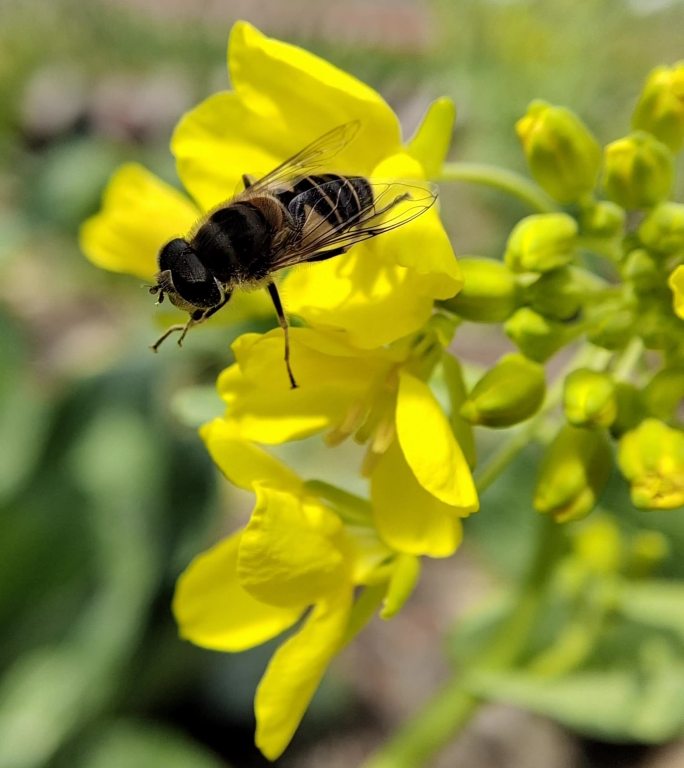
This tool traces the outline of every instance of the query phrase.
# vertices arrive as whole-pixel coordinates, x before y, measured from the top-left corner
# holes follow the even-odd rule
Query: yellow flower
[[[673,308],[676,315],[684,320],[684,265],[679,265],[672,273],[669,277],[668,284],[673,293]]]
[[[634,505],[641,508],[660,509],[671,509],[684,505],[684,433],[668,426],[657,419],[647,418],[637,428],[623,435],[619,444],[618,461],[621,471],[631,485],[631,497]]]
[[[323,60],[295,46],[268,38],[246,22],[237,22],[229,40],[228,67],[234,90],[217,93],[186,114],[177,126],[171,144],[179,176],[191,200],[138,165],[128,164],[116,172],[105,193],[102,210],[83,225],[80,242],[85,253],[97,265],[150,280],[157,270],[156,259],[160,247],[171,238],[185,235],[203,213],[229,199],[241,186],[242,173],[261,176],[334,127],[357,119],[362,125],[357,137],[336,156],[334,171],[383,179],[422,179],[440,168],[448,147],[454,115],[453,105],[445,98],[433,103],[415,137],[406,147],[402,144],[398,120],[386,102],[374,90]],[[356,246],[347,254],[290,274],[284,289],[286,308],[311,323],[345,332],[353,343],[370,348],[417,330],[430,316],[433,300],[454,296],[463,281],[448,239],[435,208],[400,229]]]
[[[401,343],[372,351],[361,350],[314,329],[293,328],[291,335],[292,360],[301,386],[294,391],[283,385],[282,346],[279,332],[243,335],[233,345],[236,362],[219,376],[218,389],[228,406],[225,419],[244,439],[264,444],[277,444],[324,432],[332,445],[352,435],[360,443],[368,443],[365,468],[370,477],[375,526],[386,543],[395,550],[414,555],[447,556],[454,552],[461,540],[460,517],[476,510],[478,502],[470,470],[437,400],[416,371],[429,356],[443,354],[430,331],[424,334],[422,344]]]
[[[203,427],[202,434],[213,457],[233,483],[256,492],[256,506],[247,526],[194,559],[179,580],[174,600],[174,612],[183,636],[199,646],[236,653],[270,640],[303,619],[301,627],[276,650],[258,687],[255,699],[256,744],[270,760],[279,756],[290,741],[331,659],[359,628],[362,622],[354,621],[354,589],[360,585],[379,584],[388,589],[385,616],[397,611],[410,592],[419,571],[415,558],[397,557],[374,536],[371,527],[345,525],[339,516],[306,488],[296,475],[263,450],[240,439],[226,423],[218,419]]]

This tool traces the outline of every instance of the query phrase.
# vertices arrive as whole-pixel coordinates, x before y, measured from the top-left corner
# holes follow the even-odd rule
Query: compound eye
[[[188,251],[192,253],[190,246],[187,241],[182,238],[177,238],[172,240],[161,248],[158,258],[159,271],[172,270],[183,258],[184,254]]]

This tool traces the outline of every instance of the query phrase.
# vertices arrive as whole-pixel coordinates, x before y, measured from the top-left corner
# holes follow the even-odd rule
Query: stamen
[[[338,445],[344,441],[356,430],[362,425],[367,409],[365,402],[361,401],[355,401],[349,408],[341,424],[329,432],[324,436],[324,440],[327,445],[331,447]]]

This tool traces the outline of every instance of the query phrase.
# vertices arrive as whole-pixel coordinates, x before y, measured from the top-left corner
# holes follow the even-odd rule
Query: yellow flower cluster
[[[257,503],[247,526],[193,561],[179,582],[173,607],[183,636],[202,646],[235,653],[298,626],[274,655],[256,693],[257,745],[272,760],[286,748],[332,656],[363,625],[368,593],[387,618],[400,609],[419,575],[419,556],[451,556],[462,540],[461,519],[479,507],[471,472],[445,413],[427,382],[436,367],[442,364],[455,325],[433,314],[434,302],[457,294],[463,278],[435,207],[403,228],[356,246],[343,256],[289,273],[282,284],[288,311],[306,321],[306,327],[291,329],[291,357],[300,387],[290,389],[282,362],[282,331],[242,335],[233,345],[235,363],[220,375],[218,386],[227,413],[200,430],[212,458],[230,481],[255,493]],[[160,245],[188,231],[199,216],[231,196],[245,171],[259,177],[331,128],[359,119],[361,132],[335,159],[335,171],[381,179],[423,179],[440,168],[449,145],[455,109],[447,99],[434,102],[413,139],[403,145],[396,115],[375,91],[306,51],[264,36],[247,23],[237,23],[231,33],[227,61],[233,90],[214,95],[184,116],[173,135],[172,148],[188,199],[136,164],[122,167],[109,184],[101,211],[82,226],[82,247],[91,260],[103,267],[152,279]],[[262,447],[308,437],[320,433],[331,448],[349,436],[366,447],[361,469],[369,489],[368,501],[322,483],[306,482]]]

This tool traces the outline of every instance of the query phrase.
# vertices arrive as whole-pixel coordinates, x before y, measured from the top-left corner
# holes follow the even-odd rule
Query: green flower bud
[[[652,379],[643,390],[643,399],[649,414],[666,421],[673,417],[684,402],[684,365],[661,369]]]
[[[637,131],[610,144],[605,148],[603,186],[608,197],[626,209],[631,210],[651,207],[668,197],[671,190],[674,176],[672,155],[667,147],[649,134],[642,131]]]
[[[676,318],[669,307],[669,296],[662,289],[652,294],[645,294],[637,309],[638,322],[635,327],[646,349],[657,350],[667,350],[677,344],[677,340],[684,340],[681,321]]]
[[[545,317],[562,321],[574,318],[580,310],[586,291],[576,278],[572,268],[564,267],[543,274],[528,287],[525,296],[527,303],[537,312]]]
[[[656,262],[649,252],[644,249],[635,249],[628,254],[625,260],[622,270],[623,278],[630,283],[638,293],[648,293],[661,287],[662,283],[662,276],[660,271]]]
[[[666,202],[659,205],[646,216],[640,226],[638,232],[639,237],[644,246],[656,254],[667,256],[678,253],[684,252],[684,204],[671,202]]]
[[[545,379],[543,367],[518,354],[510,354],[503,357],[490,369],[485,373],[475,385],[460,411],[461,415],[471,423],[491,427],[507,427],[525,420],[532,416],[541,407],[545,393]]]
[[[444,302],[445,306],[467,320],[485,323],[500,323],[507,319],[516,308],[518,301],[518,290],[515,277],[503,263],[497,260],[471,257],[458,259],[464,278],[463,288],[458,295]]]
[[[612,453],[609,441],[601,430],[587,430],[566,426],[559,432],[542,460],[534,497],[534,507],[539,512],[552,515],[557,522],[563,522],[580,519],[591,512],[606,484],[611,471]]]
[[[661,564],[670,553],[670,546],[668,538],[659,531],[638,531],[632,539],[626,571],[630,575],[641,578],[651,575],[657,566]]]
[[[684,61],[679,61],[672,67],[661,66],[653,70],[649,75],[634,112],[632,122],[633,128],[648,131],[669,147],[673,152],[677,152],[684,143]]]
[[[515,312],[504,324],[504,331],[526,357],[537,362],[544,362],[569,341],[571,337],[570,329],[564,324],[544,317],[528,307],[523,307]]]
[[[671,509],[684,505],[684,432],[672,428],[657,419],[650,418],[645,420],[635,429],[627,433],[621,437],[618,454],[618,464],[624,476],[630,483],[632,503],[637,507],[651,509]]]
[[[610,428],[610,432],[614,437],[618,437],[628,431],[634,428],[644,419],[647,414],[642,395],[642,391],[633,385],[627,382],[617,382],[615,389],[615,398],[617,405],[617,415]]]
[[[634,331],[635,319],[633,308],[625,304],[623,299],[618,296],[611,300],[607,300],[594,306],[590,304],[585,305],[588,326],[587,337],[591,343],[609,350],[617,350],[622,348],[632,336]]]
[[[580,223],[582,232],[588,236],[605,239],[621,236],[624,230],[626,214],[623,208],[610,201],[597,201],[581,212]]]
[[[576,249],[578,229],[576,221],[566,213],[533,214],[519,221],[513,229],[508,239],[504,259],[507,266],[514,272],[546,272],[565,265],[572,261]]]
[[[540,100],[535,100],[529,105],[526,115],[516,123],[516,131],[521,142],[531,172],[535,179],[552,197],[563,203],[576,202],[593,190],[600,165],[601,150],[598,143],[584,123],[571,111],[566,108],[552,105]]]
[[[613,519],[604,515],[598,514],[579,529],[574,532],[572,544],[576,555],[585,567],[590,571],[597,574],[613,574],[620,571],[624,555],[624,543],[618,527]]]
[[[566,417],[569,423],[576,427],[611,426],[617,415],[617,403],[615,395],[615,383],[609,373],[582,368],[575,370],[568,375],[564,382],[563,405]]]

